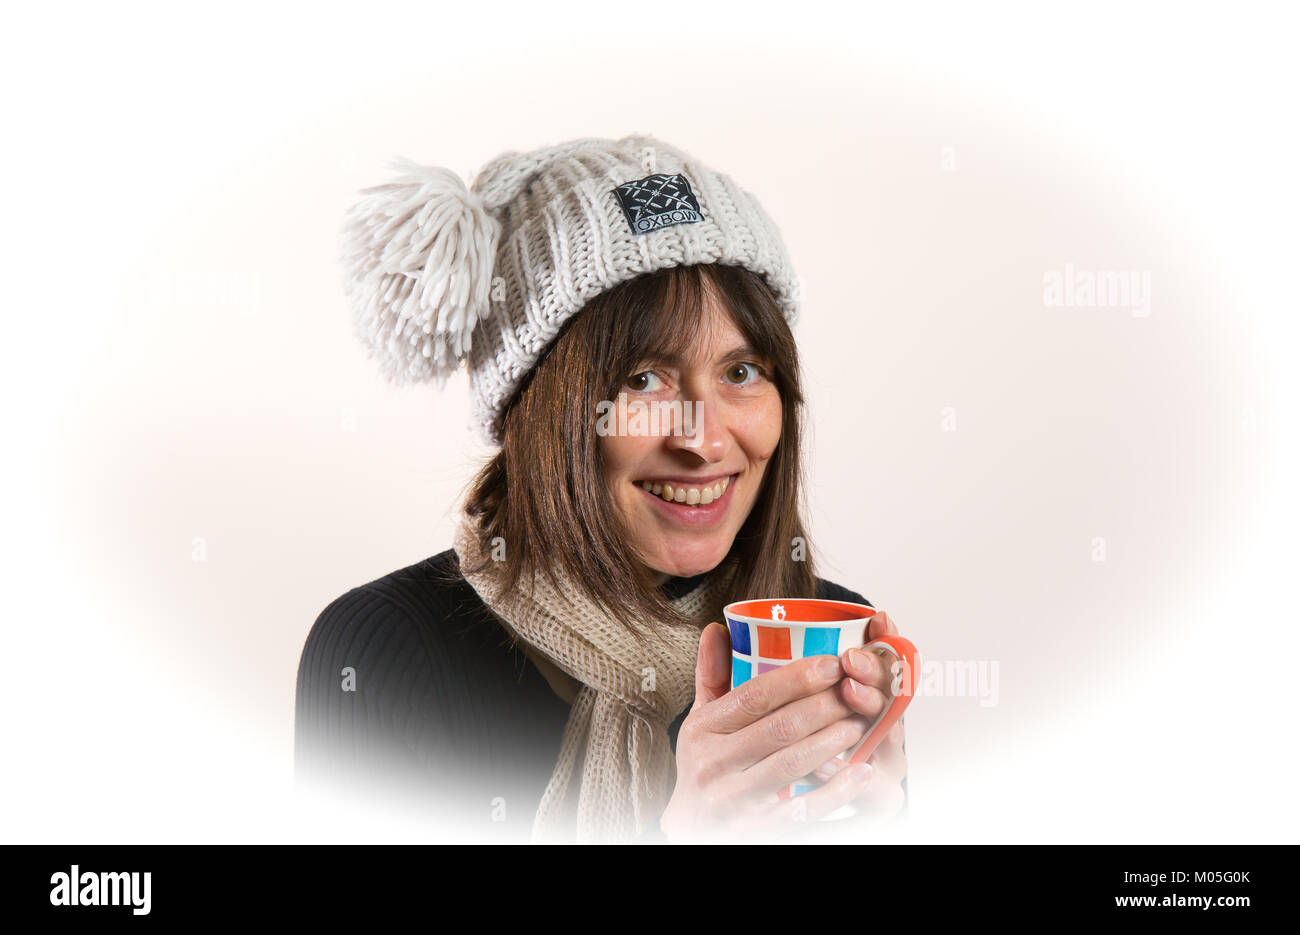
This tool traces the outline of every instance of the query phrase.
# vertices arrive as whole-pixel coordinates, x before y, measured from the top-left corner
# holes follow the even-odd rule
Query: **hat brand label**
[[[612,189],[634,234],[642,234],[680,224],[696,223],[703,220],[697,200],[686,177],[681,174],[653,174],[641,179],[623,183]]]

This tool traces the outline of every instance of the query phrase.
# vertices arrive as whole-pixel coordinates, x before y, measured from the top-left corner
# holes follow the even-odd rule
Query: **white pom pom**
[[[342,262],[346,288],[354,313],[354,331],[380,362],[387,377],[396,382],[436,382],[440,389],[469,353],[474,327],[489,315],[492,269],[501,228],[477,194],[469,191],[456,173],[442,167],[424,167],[399,157],[392,166],[403,173],[396,181],[362,190],[363,197],[349,212],[343,230]]]

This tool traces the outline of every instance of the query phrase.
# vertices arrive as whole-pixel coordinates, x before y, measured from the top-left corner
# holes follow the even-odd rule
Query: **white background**
[[[385,181],[393,154],[471,174],[494,155],[579,137],[648,132],[698,155],[756,193],[782,229],[807,295],[798,337],[812,405],[813,530],[823,573],[885,607],[930,660],[997,661],[998,704],[962,697],[917,698],[907,717],[912,818],[901,838],[934,841],[1294,842],[1296,571],[1296,196],[1293,32],[1272,7],[1108,4],[656,4],[634,9],[602,4],[224,4],[201,13],[158,3],[10,10],[3,38],[5,243],[5,675],[0,835],[8,842],[282,841],[402,836],[312,815],[292,791],[293,688],[298,654],[315,614],[342,591],[447,548],[456,496],[483,452],[468,432],[464,377],[444,391],[387,388],[351,335],[335,264],[338,224],[359,188]],[[1151,272],[1152,312],[1044,307],[1041,277],[1066,266]]]

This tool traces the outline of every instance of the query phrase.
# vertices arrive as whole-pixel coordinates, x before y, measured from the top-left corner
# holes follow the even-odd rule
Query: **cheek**
[[[636,502],[635,491],[630,482],[636,479],[638,467],[645,462],[644,439],[634,436],[606,436],[599,439],[604,478],[615,503],[624,508]]]
[[[606,436],[600,438],[598,442],[606,478],[613,483],[618,478],[626,475],[636,460],[633,446],[629,446],[628,442],[634,440],[627,437]]]
[[[747,446],[757,460],[766,462],[774,453],[781,436],[783,411],[780,395],[773,391],[763,405],[756,408],[746,426]]]

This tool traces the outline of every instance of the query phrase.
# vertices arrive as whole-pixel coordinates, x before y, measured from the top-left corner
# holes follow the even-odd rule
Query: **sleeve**
[[[393,797],[407,799],[419,788],[430,788],[450,766],[447,728],[432,712],[443,710],[437,703],[437,666],[424,637],[404,610],[388,598],[359,587],[330,602],[317,618],[304,644],[297,673],[294,740],[295,780],[378,803],[369,797],[381,794],[390,805]]]
[[[817,596],[822,599],[846,601],[865,604],[874,607],[872,603],[859,593],[829,580],[817,578]]]

